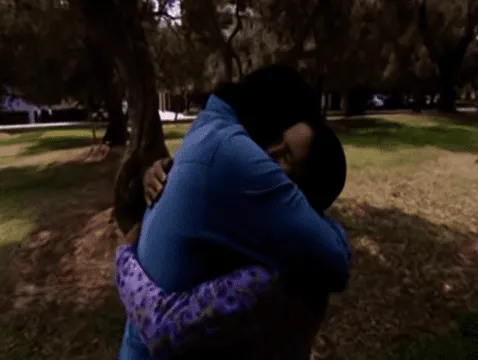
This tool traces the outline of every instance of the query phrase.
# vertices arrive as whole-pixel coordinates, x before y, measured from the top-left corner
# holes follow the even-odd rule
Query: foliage
[[[206,90],[222,79],[236,78],[264,64],[279,61],[288,61],[310,70],[311,74],[325,75],[327,89],[343,92],[355,87],[415,89],[418,85],[426,91],[438,90],[448,78],[456,79],[448,86],[455,87],[476,74],[468,65],[465,80],[461,75],[462,63],[469,64],[473,55],[467,51],[469,46],[473,48],[477,14],[477,2],[473,0],[456,0],[445,2],[430,0],[410,0],[397,2],[389,0],[303,0],[292,2],[284,0],[239,1],[215,0],[202,1],[184,0],[180,2],[181,14],[176,18],[148,2],[141,3],[139,16],[146,31],[153,58],[159,87],[176,92],[194,89],[198,91]],[[50,1],[2,1],[0,7],[0,49],[1,83],[7,84],[18,92],[41,102],[56,102],[65,97],[73,97],[82,102],[91,96],[99,102],[105,97],[103,89],[108,81],[118,86],[124,79],[104,69],[118,64],[112,59],[101,59],[104,54],[102,40],[94,46],[86,37],[87,21],[75,5],[75,1]],[[447,58],[454,58],[455,63],[447,68],[445,64]],[[130,1],[130,7],[138,1]]]
[[[128,98],[130,122],[132,126],[131,146],[118,178],[117,194],[125,194],[134,187],[137,198],[141,194],[139,178],[131,179],[156,158],[167,155],[158,114],[157,90],[162,89],[178,94],[209,91],[218,82],[239,79],[246,73],[264,64],[275,62],[285,62],[300,68],[314,86],[318,96],[325,91],[347,94],[348,114],[361,112],[367,90],[393,90],[400,96],[408,92],[420,99],[426,93],[440,93],[440,110],[452,112],[455,108],[456,89],[464,83],[471,84],[470,78],[476,78],[476,68],[470,60],[474,50],[478,11],[477,0],[456,0],[445,2],[434,0],[408,0],[399,2],[390,0],[259,0],[181,0],[179,6],[181,11],[178,17],[170,15],[171,2],[167,0],[156,1],[134,0],[77,0],[7,1],[0,2],[0,47],[1,83],[37,102],[52,103],[70,97],[91,108],[103,104],[108,110],[110,125],[107,141],[112,144],[122,145],[126,143],[126,120],[121,111],[121,100]],[[138,198],[123,208],[143,210]]]

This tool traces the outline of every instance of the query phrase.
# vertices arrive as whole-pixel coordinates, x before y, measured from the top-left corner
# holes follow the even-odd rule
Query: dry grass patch
[[[459,326],[457,319],[477,310],[478,300],[478,271],[476,267],[478,259],[478,166],[474,164],[476,155],[440,152],[435,160],[391,168],[369,167],[350,172],[348,184],[340,200],[331,212],[343,222],[348,229],[354,253],[354,266],[349,288],[347,292],[333,298],[329,321],[323,330],[323,335],[330,339],[334,345],[336,357],[355,359],[407,358],[418,359],[436,351],[436,356],[429,359],[447,358],[466,359],[467,353],[459,354],[457,349],[462,349],[464,338],[455,339],[448,345],[441,337],[429,346],[445,344],[442,350],[421,349],[418,355],[411,354],[417,347],[406,346],[406,342],[425,336],[427,341],[441,335],[449,338]],[[397,346],[407,348],[397,355]],[[445,352],[451,352],[451,357],[443,357]]]

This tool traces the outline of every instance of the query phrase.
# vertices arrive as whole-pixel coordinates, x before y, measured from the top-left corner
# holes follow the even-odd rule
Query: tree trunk
[[[425,97],[423,91],[420,86],[421,85],[416,84],[414,88],[413,95],[413,99],[414,99],[413,103],[411,107],[411,110],[416,113],[422,113],[425,103]]]
[[[454,70],[451,66],[443,65],[439,66],[440,76],[440,96],[439,100],[438,109],[442,112],[448,113],[452,113],[456,112],[456,96],[454,74]]]
[[[118,108],[108,108],[107,110],[109,115],[108,120],[108,126],[102,141],[103,143],[111,147],[122,147],[126,145],[127,139],[127,118],[123,113],[121,107],[118,112]]]
[[[431,59],[438,67],[440,74],[440,98],[438,106],[439,110],[445,112],[456,112],[456,96],[455,87],[457,74],[461,71],[464,59],[468,48],[475,38],[475,33],[476,23],[474,15],[470,6],[467,9],[465,26],[461,36],[453,46],[449,44],[444,48],[436,47],[436,35],[429,26],[429,13],[427,1],[423,1],[419,7],[418,22],[419,27],[424,43],[428,50]]]
[[[129,94],[130,114],[133,126],[132,137],[130,144],[118,174],[115,189],[114,215],[122,231],[126,232],[136,223],[141,221],[146,205],[143,195],[142,178],[145,170],[155,161],[161,158],[171,157],[166,146],[159,113],[159,101],[155,79],[155,73],[151,55],[144,31],[140,22],[138,22],[134,32],[134,41],[129,42],[130,48],[124,58],[124,72],[127,79]]]
[[[100,1],[86,0],[77,0],[71,3],[78,8],[85,19],[89,38],[102,46],[104,51],[109,52],[114,56],[122,79],[126,85],[128,96],[129,115],[132,123],[132,134],[130,143],[118,173],[114,191],[114,215],[122,232],[128,232],[137,222],[141,221],[146,206],[143,194],[142,178],[145,169],[151,165],[155,160],[169,156],[169,152],[166,146],[158,110],[159,104],[154,66],[137,0],[104,0]]]
[[[347,98],[346,105],[345,116],[356,116],[365,114],[367,102],[366,93],[361,89],[356,89],[351,90],[347,94]]]
[[[331,105],[329,110],[334,111],[338,111],[342,110],[341,104],[342,100],[342,95],[336,92],[332,92],[331,95],[332,99],[331,100]]]
[[[108,126],[105,134],[103,138],[103,143],[113,147],[121,147],[126,145],[127,141],[127,119],[122,110],[122,97],[118,88],[112,81],[112,75],[110,80],[108,79],[109,84],[107,84],[105,91],[105,105],[108,115]]]
[[[229,83],[233,81],[234,70],[233,63],[233,56],[231,50],[226,46],[223,50],[223,61],[225,69],[223,70],[225,71],[224,76],[224,80]]]
[[[327,107],[327,102],[326,100],[324,104],[323,102],[324,90],[324,85],[325,77],[324,75],[318,75],[314,83],[314,88],[316,95],[317,98],[319,102],[320,112],[322,117],[319,121],[326,121]]]

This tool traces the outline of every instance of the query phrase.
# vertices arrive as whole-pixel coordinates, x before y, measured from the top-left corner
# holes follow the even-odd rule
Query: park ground
[[[332,297],[330,310],[314,351],[317,358],[359,360],[364,359],[443,359],[466,360],[478,357],[478,122],[463,116],[453,119],[429,115],[397,115],[332,121],[332,125],[340,135],[346,150],[349,168],[346,188],[330,213],[341,221],[348,230],[353,250],[353,268],[348,291]],[[14,135],[0,134],[0,325],[0,358],[16,360],[23,359],[115,359],[125,319],[112,285],[112,256],[122,237],[110,219],[112,191],[119,155],[92,144],[91,132],[87,130],[64,130],[31,132]],[[168,147],[173,151],[179,146],[187,125],[165,125]]]

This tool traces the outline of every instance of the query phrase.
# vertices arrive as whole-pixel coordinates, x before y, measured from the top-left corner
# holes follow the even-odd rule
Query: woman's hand
[[[125,243],[129,245],[132,245],[136,243],[139,237],[140,231],[140,223],[135,224],[132,229],[126,234],[125,239]]]
[[[142,179],[145,199],[148,207],[150,207],[157,199],[160,195],[162,191],[167,178],[167,174],[172,166],[172,159],[167,158],[156,161],[151,167],[147,169]],[[138,223],[125,235],[125,243],[131,245],[136,243],[139,237],[140,229],[140,224]]]
[[[161,193],[164,187],[165,183],[167,179],[167,175],[172,165],[173,160],[169,158],[161,159],[155,162],[145,173],[143,177],[143,182],[144,196],[148,207],[151,207],[153,203],[157,200]]]

